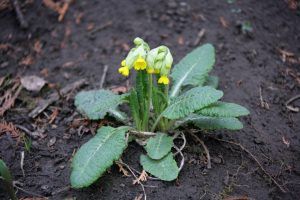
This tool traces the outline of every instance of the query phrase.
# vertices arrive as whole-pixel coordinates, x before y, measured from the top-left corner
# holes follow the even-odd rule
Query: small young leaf
[[[125,137],[125,133],[128,131],[129,127],[123,127],[115,128],[107,126],[102,128],[98,129],[97,134],[90,140],[86,143],[78,150],[73,159],[72,163],[71,184],[73,188],[79,188],[86,187],[90,185],[100,177],[113,163],[116,160],[120,157],[127,145]]]
[[[228,129],[229,130],[239,130],[243,128],[243,124],[236,118],[230,117],[227,118],[223,117],[209,117],[197,115],[191,115],[184,120],[186,124],[186,122],[190,122],[201,129],[208,130]]]
[[[197,114],[214,117],[235,117],[244,116],[249,114],[249,111],[244,107],[234,103],[216,102],[206,107],[201,109],[202,110],[197,111]]]
[[[211,71],[213,66],[215,62],[215,52],[214,47],[210,44],[206,44],[197,48],[188,54],[177,64],[175,66],[171,74],[171,76],[174,82],[170,95],[171,98],[176,97],[179,93],[182,86],[189,85],[199,86],[203,85],[209,72]]]
[[[208,76],[206,80],[204,85],[207,86],[213,87],[213,88],[217,89],[219,82],[219,78],[216,76],[210,75],[212,76]]]
[[[158,134],[155,137],[151,137],[147,142],[145,149],[146,150],[149,157],[156,160],[159,159],[160,159],[166,155],[170,152],[173,145],[173,138],[164,133],[156,133]]]
[[[170,151],[170,153],[166,155],[166,156],[159,160],[154,160],[149,157],[145,155],[141,155],[140,159],[141,165],[142,165],[144,170],[148,172],[162,180],[166,181],[170,181],[174,180],[178,177],[179,169],[176,162],[173,157],[173,155]]]
[[[8,168],[5,163],[1,158],[0,160],[0,178],[2,178],[4,183],[5,190],[3,191],[7,191],[7,192],[12,200],[18,200],[18,198],[16,196],[13,185],[13,179],[11,174]]]
[[[208,86],[204,86],[206,87],[197,87],[190,90],[180,96],[175,98],[162,114],[165,117],[169,119],[178,119],[187,116],[192,113],[215,102],[220,99],[223,95],[223,92],[221,91]]]
[[[95,120],[104,118],[107,113],[110,109],[115,109],[118,105],[122,103],[124,96],[115,94],[110,91],[106,90],[93,90],[91,91],[84,91],[77,94],[75,98],[75,104],[78,110],[89,117],[90,119]]]

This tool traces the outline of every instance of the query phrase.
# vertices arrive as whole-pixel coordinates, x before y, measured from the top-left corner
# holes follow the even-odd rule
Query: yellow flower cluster
[[[126,66],[126,62],[124,59],[121,63],[122,68],[121,66],[118,70],[119,73],[126,77],[129,76],[129,68],[130,67]]]
[[[170,70],[172,65],[173,59],[171,54],[168,48],[164,46],[161,46],[151,50],[146,42],[145,42],[140,38],[136,38],[134,41],[136,47],[132,48],[128,54],[125,60],[121,61],[121,67],[118,69],[119,73],[126,77],[129,76],[130,69],[133,67],[136,71],[142,70],[146,70],[148,74],[160,74],[160,78],[158,79],[158,83],[167,85],[170,82],[168,76]]]

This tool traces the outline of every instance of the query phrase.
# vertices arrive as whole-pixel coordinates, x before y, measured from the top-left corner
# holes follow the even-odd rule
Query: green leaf
[[[1,158],[0,161],[0,177],[1,177],[7,182],[12,182],[13,180],[9,170],[5,163]]]
[[[97,90],[85,91],[78,93],[75,98],[75,105],[80,112],[88,116],[89,119],[95,120],[104,118],[107,113],[110,109],[115,109],[118,105],[122,103],[123,101],[124,96],[122,95],[117,95],[113,93],[110,91],[100,89],[102,90]]]
[[[146,150],[149,157],[153,159],[160,159],[166,155],[170,152],[173,145],[173,138],[164,133],[156,133],[158,134],[154,137],[151,137],[147,142],[145,149]]]
[[[215,62],[215,52],[214,47],[210,44],[206,44],[197,48],[188,54],[177,64],[175,66],[171,74],[174,83],[171,91],[170,96],[172,98],[178,95],[180,91],[182,86],[189,85],[199,86],[203,85],[205,81]]]
[[[216,89],[217,89],[219,82],[219,78],[216,76],[211,76],[213,75],[209,76],[208,76],[204,85],[206,86],[210,86]]]
[[[217,130],[222,129],[235,130],[239,130],[243,128],[243,124],[236,118],[231,117],[227,118],[223,117],[209,117],[197,115],[193,115],[189,117],[188,117],[184,120],[186,124],[186,122],[190,122],[201,129],[208,130]]]
[[[5,163],[1,158],[0,160],[0,177],[3,178],[4,186],[5,189],[3,190],[5,191],[9,194],[10,198],[10,199],[14,200],[18,200],[18,198],[16,196],[13,185],[13,179],[11,174],[8,168]]]
[[[179,169],[176,162],[173,157],[173,155],[170,151],[170,153],[166,155],[166,156],[159,160],[155,160],[145,155],[141,155],[140,159],[141,165],[142,165],[144,170],[148,172],[162,180],[167,181],[171,181],[177,178],[179,173]]]
[[[73,188],[79,188],[86,187],[90,185],[95,181],[112,165],[115,160],[119,159],[119,158],[127,145],[125,137],[125,133],[128,131],[129,127],[123,127],[115,128],[107,126],[102,128],[98,129],[97,134],[90,140],[86,143],[78,150],[73,159],[72,163],[71,184]]]
[[[170,105],[166,108],[162,114],[165,117],[169,119],[178,119],[187,116],[192,113],[217,101],[223,96],[223,92],[221,91],[208,86],[204,86],[206,87],[197,87],[190,90],[178,97],[174,98]]]
[[[109,109],[108,111],[108,115],[115,118],[117,120],[121,122],[126,123],[128,122],[128,118],[129,118],[126,113],[123,112],[116,108],[117,109]]]
[[[244,116],[249,114],[249,111],[244,107],[234,103],[218,102],[216,102],[206,107],[201,109],[202,110],[197,111],[198,114],[206,116],[217,117],[235,117]]]

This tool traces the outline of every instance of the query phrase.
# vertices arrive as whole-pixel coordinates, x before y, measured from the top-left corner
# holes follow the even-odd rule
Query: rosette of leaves
[[[237,117],[248,115],[249,111],[245,108],[237,104],[220,101],[224,93],[220,90],[216,89],[218,85],[218,77],[208,75],[212,69],[215,62],[215,52],[214,47],[210,44],[206,44],[197,48],[183,58],[179,63],[175,65],[170,75],[172,79],[172,85],[170,90],[161,90],[162,86],[158,84],[149,86],[146,72],[136,76],[136,85],[128,94],[118,95],[108,90],[97,90],[80,92],[75,98],[75,105],[80,112],[87,117],[93,120],[99,120],[109,115],[124,123],[124,126],[117,127],[103,126],[98,130],[96,135],[81,147],[74,156],[72,163],[71,183],[72,187],[77,188],[87,187],[97,180],[123,153],[131,139],[137,137],[134,132],[150,131],[155,135],[147,139],[144,147],[146,154],[142,154],[140,158],[140,162],[144,170],[164,181],[171,181],[177,178],[179,173],[179,168],[172,152],[174,137],[168,134],[175,129],[188,124],[192,124],[202,130],[214,130],[219,129],[238,130],[244,127]],[[131,117],[118,109],[120,104],[129,104]],[[153,91],[152,98],[148,98],[147,93],[150,87],[154,87],[149,91]],[[146,113],[145,108],[151,104],[151,113]],[[133,122],[133,126],[127,126],[130,124],[131,118]],[[165,94],[161,91],[170,91]],[[151,102],[146,102],[150,99]]]

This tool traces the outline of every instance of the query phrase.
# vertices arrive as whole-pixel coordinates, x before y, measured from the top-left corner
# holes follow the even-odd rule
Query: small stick
[[[38,106],[30,112],[28,116],[32,118],[34,118],[44,111],[47,107],[56,101],[58,101],[60,97],[59,95],[60,94],[62,95],[66,95],[66,94],[71,92],[75,89],[79,88],[87,83],[88,82],[84,79],[81,79],[77,81],[68,85],[59,91],[59,94],[57,92],[55,92],[49,95],[47,99],[43,99],[38,102]]]
[[[157,134],[153,132],[149,132],[137,131],[131,130],[130,133],[136,136],[141,137],[149,137],[154,136]]]
[[[258,165],[261,169],[273,182],[283,193],[286,193],[286,190],[271,176],[264,168],[257,158],[247,149],[239,143],[234,142],[225,140],[212,137],[211,138],[216,140],[222,142],[228,143],[239,147],[249,155],[250,155],[250,156]]]
[[[66,0],[59,12],[60,15],[59,16],[58,20],[60,23],[63,19],[69,7],[72,2],[72,0]]]
[[[65,186],[67,187],[61,188],[51,193],[52,196],[56,195],[63,192],[70,190],[71,187],[69,186]]]
[[[97,32],[109,27],[110,26],[114,23],[111,21],[109,21],[104,24],[96,28],[92,31],[89,33],[93,35],[94,34]]]
[[[199,44],[201,40],[205,34],[206,30],[204,29],[205,28],[201,29],[198,33],[196,40],[195,40],[193,45],[195,46],[199,45]]]
[[[108,65],[105,65],[103,71],[103,72],[100,83],[100,89],[102,89],[105,81],[108,69]]]
[[[181,171],[183,167],[185,162],[185,158],[182,152],[178,147],[174,145],[173,147],[177,150],[178,153],[179,151],[180,156],[181,154],[182,159],[180,164],[179,171]]]
[[[21,157],[20,166],[22,171],[23,177],[25,177],[24,166],[24,161],[25,155],[23,150],[21,153]]]
[[[135,178],[137,181],[138,179],[138,178],[129,165],[128,165],[121,160],[120,160],[116,162],[126,167],[131,173]],[[141,186],[144,194],[144,200],[147,200],[147,197],[144,185],[139,181],[137,183]]]
[[[179,153],[181,153],[179,152],[182,151],[184,149],[186,145],[186,138],[183,132],[181,132],[181,138],[183,139],[183,143],[179,149],[179,150],[181,150],[176,152],[175,154],[174,152],[174,156],[175,156]],[[178,136],[174,137],[174,139],[178,138],[176,137]]]
[[[24,17],[24,16],[20,8],[20,6],[18,0],[11,0],[11,2],[13,6],[17,16],[17,18],[20,24],[21,28],[25,28],[24,29],[28,28],[28,24]]]
[[[18,181],[14,181],[13,184],[13,186],[19,190],[21,190],[23,192],[32,196],[36,196],[42,198],[44,198],[44,196],[38,194],[30,191],[28,191],[16,185],[19,183],[20,184]]]
[[[288,110],[295,112],[299,112],[300,111],[299,107],[295,107],[290,105],[289,104],[296,100],[300,98],[300,94],[298,95],[297,95],[291,98],[287,101],[286,101],[285,105]]]
[[[196,135],[192,132],[191,131],[189,132],[195,139],[195,140],[199,142],[202,146],[205,151],[207,158],[207,168],[210,169],[211,169],[211,159],[209,151],[207,147],[203,141]]]

